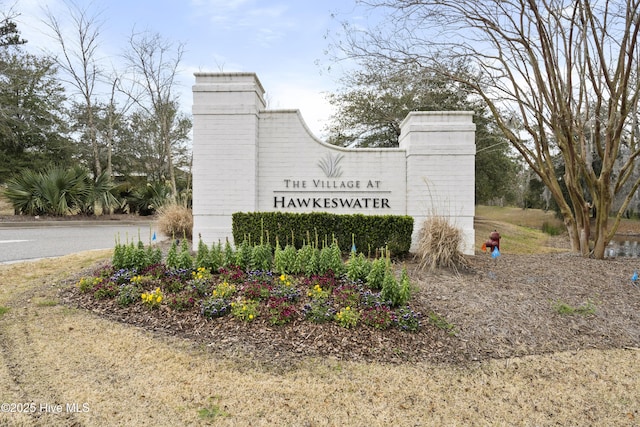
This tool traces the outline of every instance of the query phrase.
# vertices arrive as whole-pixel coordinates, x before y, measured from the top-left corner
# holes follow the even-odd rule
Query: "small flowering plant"
[[[285,274],[281,274],[278,278],[278,284],[285,287],[292,287],[293,285],[293,281],[291,277]]]
[[[191,277],[187,282],[185,289],[189,291],[194,293],[200,296],[205,296],[209,294],[211,290],[211,280],[212,276],[209,270],[203,267],[199,267],[198,269],[190,273]]]
[[[359,289],[353,284],[344,284],[334,289],[333,293],[333,297],[335,301],[340,307],[351,306],[356,306],[359,304],[361,297],[361,293]]]
[[[269,298],[271,294],[273,287],[270,283],[256,280],[245,283],[242,287],[241,293],[244,298],[252,300],[265,300]]]
[[[186,311],[192,309],[195,305],[197,296],[190,292],[182,292],[180,293],[167,295],[165,300],[169,308],[176,311]]]
[[[93,295],[95,299],[104,299],[113,298],[118,295],[119,289],[116,284],[109,280],[102,280],[93,287]]]
[[[147,307],[152,308],[158,308],[163,300],[163,294],[159,287],[154,290],[150,292],[145,292],[141,294],[142,301]]]
[[[274,325],[282,325],[293,321],[297,316],[297,312],[293,303],[285,298],[281,297],[273,297],[268,300],[267,306],[269,311],[269,322]]]
[[[167,292],[176,293],[180,292],[188,288],[193,288],[197,286],[188,286],[187,283],[191,283],[191,270],[185,269],[171,269],[166,272],[163,282],[163,287]]]
[[[361,319],[364,324],[380,330],[385,330],[392,326],[396,320],[395,318],[395,314],[388,306],[382,305],[377,305],[379,306],[370,307],[363,310],[361,317]]]
[[[210,280],[212,276],[210,270],[204,267],[198,267],[196,270],[191,272],[191,277],[193,280],[208,281]]]
[[[129,283],[132,277],[134,277],[137,273],[137,269],[129,269],[123,268],[116,271],[111,275],[110,280],[118,285]]]
[[[396,324],[398,328],[404,331],[415,332],[419,330],[421,325],[420,319],[422,314],[414,312],[409,306],[404,306],[397,309],[395,313],[396,315]]]
[[[317,285],[321,288],[330,292],[339,285],[339,281],[333,272],[329,271],[324,274],[320,275],[314,275],[309,278],[304,279],[303,283],[308,287],[313,288]]]
[[[117,297],[117,303],[122,307],[126,307],[138,301],[141,292],[141,288],[132,283],[119,286],[119,291]]]
[[[329,296],[329,292],[328,290],[324,290],[319,284],[315,284],[313,288],[311,288],[308,292],[308,296],[313,300],[327,300]]]
[[[94,288],[105,280],[103,277],[82,277],[77,284],[79,288],[82,293],[87,293],[94,290]]]
[[[203,316],[207,318],[215,318],[224,316],[230,313],[231,304],[228,300],[221,298],[214,297],[210,297],[202,302],[200,311]]]
[[[258,305],[259,305],[258,301],[252,300],[242,300],[231,303],[231,314],[235,317],[243,321],[252,322],[258,315],[259,308]]]
[[[339,325],[345,328],[352,328],[356,326],[358,322],[360,316],[358,311],[353,309],[349,305],[336,313],[334,318]]]
[[[315,323],[322,323],[333,320],[336,312],[332,305],[330,301],[324,300],[320,300],[316,299],[311,301],[305,305],[302,311],[304,318],[311,321]]]
[[[133,276],[130,279],[130,284],[134,285],[135,286],[143,288],[148,287],[155,284],[156,280],[153,276],[145,275],[138,274]]]
[[[213,290],[211,296],[217,298],[227,299],[233,296],[236,292],[236,286],[227,282],[228,281],[224,281],[217,285]]]
[[[228,281],[235,284],[240,284],[245,280],[246,276],[241,267],[236,265],[227,265],[229,266],[219,268],[218,271],[223,280]]]

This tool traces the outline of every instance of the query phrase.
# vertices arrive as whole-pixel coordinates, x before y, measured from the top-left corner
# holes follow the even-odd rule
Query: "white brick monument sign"
[[[193,184],[194,249],[199,235],[206,244],[232,238],[232,214],[236,212],[304,212],[321,211],[339,214],[408,215],[414,218],[413,240],[411,250],[415,250],[417,235],[425,218],[431,215],[445,216],[464,233],[463,253],[474,254],[474,185],[475,129],[471,112],[413,112],[401,123],[400,148],[368,149],[346,149],[327,144],[314,137],[305,124],[298,110],[265,110],[264,89],[254,73],[196,73],[196,82],[193,88]]]

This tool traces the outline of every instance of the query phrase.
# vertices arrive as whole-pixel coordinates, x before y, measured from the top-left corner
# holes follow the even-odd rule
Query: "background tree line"
[[[50,51],[29,46],[27,40],[22,39],[12,10],[6,11],[0,23],[0,185],[8,186],[10,197],[19,212],[26,213],[43,213],[46,198],[36,184],[67,193],[68,213],[94,213],[117,210],[149,214],[164,203],[179,201],[188,205],[190,198],[190,156],[189,141],[192,120],[180,110],[176,78],[184,46],[163,39],[159,34],[132,31],[122,55],[121,69],[109,69],[114,66],[99,55],[101,39],[99,15],[72,3],[68,3],[68,13],[62,18],[47,12],[46,23],[55,49]],[[60,181],[64,175],[71,181],[82,174],[82,180],[113,197],[103,197],[103,203],[80,207],[71,201],[70,193]]]
[[[639,155],[640,50],[640,0],[557,0],[542,2],[519,0],[359,0],[357,5],[363,13],[376,14],[369,25],[354,25],[344,21],[341,37],[335,45],[338,58],[379,73],[383,69],[417,70],[419,74],[454,87],[469,96],[465,99],[487,113],[489,132],[479,135],[479,154],[483,148],[480,139],[491,134],[506,140],[526,167],[524,177],[537,177],[546,204],[553,203],[564,221],[573,250],[587,256],[604,257],[606,247],[615,234],[621,218],[638,209],[637,190],[640,186]],[[380,127],[387,133],[383,143],[390,143],[393,127]],[[370,134],[361,134],[365,141]],[[526,197],[531,199],[531,187]],[[339,133],[335,140],[344,139]]]

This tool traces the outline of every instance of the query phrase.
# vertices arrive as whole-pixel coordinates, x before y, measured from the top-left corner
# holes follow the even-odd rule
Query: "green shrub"
[[[364,215],[360,214],[340,215],[322,212],[302,213],[267,212],[256,212],[252,213],[234,213],[232,218],[233,239],[238,242],[243,240],[243,236],[250,235],[269,235],[273,241],[286,242],[298,248],[310,243],[309,235],[315,236],[316,240],[333,239],[338,242],[341,251],[347,253],[354,244],[362,252],[372,248],[387,247],[395,255],[403,255],[408,253],[411,243],[411,237],[413,229],[413,218],[408,216],[386,215]]]
[[[551,236],[556,236],[562,234],[562,229],[559,227],[547,221],[544,221],[542,225],[542,231],[547,234]]]

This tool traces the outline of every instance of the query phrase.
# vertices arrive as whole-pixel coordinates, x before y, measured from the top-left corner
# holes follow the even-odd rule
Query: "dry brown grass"
[[[488,240],[490,233],[495,230],[500,232],[501,237],[500,249],[509,253],[518,254],[551,253],[564,252],[568,250],[568,242],[566,234],[559,236],[551,236],[542,232],[542,226],[545,222],[564,231],[562,221],[556,218],[552,212],[546,212],[536,209],[525,209],[510,207],[476,206],[475,233],[476,253],[478,253],[483,243]]]
[[[438,268],[451,268],[456,269],[466,264],[465,258],[460,250],[463,236],[461,230],[451,225],[446,218],[439,216],[433,216],[425,220],[420,231],[416,256],[418,257],[420,268],[427,269],[433,271]]]
[[[449,365],[428,363],[392,364],[339,361],[331,358],[308,358],[272,365],[247,354],[224,355],[189,341],[107,320],[93,313],[57,304],[60,280],[109,257],[108,250],[20,264],[0,265],[0,308],[0,336],[0,403],[35,403],[37,414],[0,413],[0,426],[96,426],[119,425],[154,426],[195,425],[245,426],[290,426],[487,425],[523,426],[538,425],[601,425],[634,426],[640,425],[640,381],[640,349],[586,350],[479,362],[463,365]],[[523,231],[518,227],[486,217],[487,229],[499,228],[504,237],[503,244],[513,248],[512,236]],[[87,412],[74,414],[66,412],[66,403],[87,404]],[[40,405],[62,404],[62,414],[40,412]],[[531,240],[517,240],[523,247],[542,238],[533,228]]]
[[[640,353],[637,349],[589,350],[484,362],[462,366],[421,363],[397,365],[340,361],[329,358],[311,358],[274,366],[255,359],[249,354],[223,356],[185,340],[154,334],[139,328],[113,322],[88,312],[48,303],[57,299],[58,280],[109,255],[91,252],[53,260],[0,266],[0,306],[10,308],[0,318],[0,403],[36,403],[38,414],[0,413],[0,425],[93,426],[118,425],[155,426],[186,425],[255,426],[306,425],[318,426],[357,425],[385,426],[390,425],[638,425],[640,406],[636,397],[640,394]],[[40,413],[40,404],[62,404],[63,414]],[[66,413],[66,403],[87,404],[87,413]]]
[[[168,204],[158,209],[158,215],[157,222],[159,230],[168,237],[173,237],[180,238],[185,237],[189,239],[192,239],[193,222],[193,217],[191,209],[177,204]]]
[[[14,210],[12,205],[11,204],[7,199],[4,194],[4,187],[0,186],[0,215],[12,215],[14,214]]]

